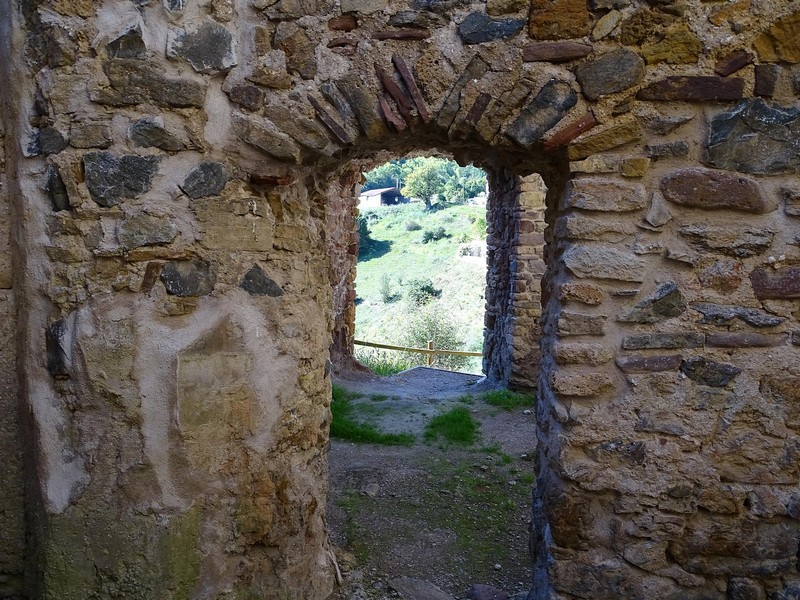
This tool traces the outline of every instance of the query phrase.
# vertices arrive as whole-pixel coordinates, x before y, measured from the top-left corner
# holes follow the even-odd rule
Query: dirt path
[[[529,589],[530,571],[527,542],[535,441],[534,421],[530,409],[501,410],[487,404],[481,395],[491,388],[474,376],[418,368],[390,378],[359,374],[337,379],[336,383],[359,397],[353,398],[353,414],[387,432],[416,434],[417,442],[409,447],[388,446],[332,441],[330,455],[329,528],[345,578],[338,599],[397,598],[389,583],[396,578],[408,577],[430,582],[454,598],[465,598],[472,584],[489,584],[522,598]],[[432,417],[456,406],[466,406],[480,425],[481,439],[469,447],[422,441],[424,429]]]

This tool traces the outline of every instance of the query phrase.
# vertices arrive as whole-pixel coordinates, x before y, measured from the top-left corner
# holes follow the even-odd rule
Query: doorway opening
[[[356,281],[354,357],[379,375],[389,375],[417,366],[478,374],[482,374],[486,274],[486,206],[488,182],[485,172],[473,165],[461,166],[451,160],[435,156],[418,156],[388,161],[366,172],[357,191],[359,248]],[[380,346],[456,352],[451,354],[392,349]]]

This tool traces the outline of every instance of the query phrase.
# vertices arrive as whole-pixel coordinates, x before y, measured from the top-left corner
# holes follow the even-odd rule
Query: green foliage
[[[449,316],[445,307],[437,303],[432,303],[422,307],[412,316],[403,339],[403,345],[410,347],[426,348],[428,341],[432,341],[435,349],[450,350],[463,350],[462,337],[458,326]],[[469,361],[470,357],[442,354],[434,355],[432,366],[438,368],[456,370],[464,367]],[[419,365],[427,365],[427,356],[420,354],[411,359]]]
[[[422,229],[422,227],[417,221],[411,220],[406,222],[404,226],[405,226],[406,231],[416,231]]]
[[[427,441],[432,441],[436,439],[440,436],[449,442],[468,445],[474,443],[478,436],[478,424],[467,408],[459,406],[454,408],[447,412],[436,416],[430,421],[426,427],[424,436]]]
[[[435,229],[425,230],[422,235],[421,241],[423,244],[428,243],[432,241],[437,241],[446,237],[448,237],[446,231],[444,227],[439,227]]]
[[[442,293],[441,289],[435,288],[433,282],[427,278],[411,280],[408,284],[407,297],[412,304],[416,306],[423,306],[440,297]],[[409,347],[415,347],[411,345]]]
[[[386,445],[397,445],[408,446],[413,444],[415,440],[414,436],[410,434],[392,434],[381,432],[372,425],[357,422],[352,417],[353,407],[351,402],[354,396],[339,386],[333,386],[331,407],[332,419],[330,430],[331,437],[359,443],[370,443]]]
[[[531,394],[525,394],[513,392],[506,389],[487,392],[483,394],[483,399],[489,404],[507,411],[514,410],[518,408],[532,408],[535,404],[535,396]]]
[[[480,194],[486,190],[487,181],[486,174],[480,169],[471,165],[464,167],[460,167],[456,164],[451,162],[448,166],[444,191],[444,195],[447,200],[454,203],[461,203]]]
[[[444,194],[446,181],[445,174],[445,160],[433,157],[424,159],[423,163],[416,168],[409,174],[401,191],[406,196],[422,199],[429,210],[432,206],[431,201],[432,197],[438,198]]]

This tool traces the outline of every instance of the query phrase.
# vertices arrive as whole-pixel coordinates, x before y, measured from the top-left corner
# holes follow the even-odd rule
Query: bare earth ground
[[[412,447],[402,447],[332,441],[330,453],[329,527],[344,581],[334,597],[340,599],[397,598],[392,582],[397,578],[412,578],[431,583],[454,598],[465,598],[472,584],[488,584],[522,598],[530,588],[530,561],[527,547],[535,444],[535,426],[532,410],[504,411],[486,404],[480,395],[490,388],[476,376],[419,368],[386,378],[360,373],[338,378],[334,383],[361,396],[351,401],[359,418],[387,432],[412,432],[418,439]],[[480,424],[480,440],[467,448],[439,441],[423,442],[423,430],[432,417],[455,406],[466,406]],[[431,596],[406,592],[404,596],[417,600]]]

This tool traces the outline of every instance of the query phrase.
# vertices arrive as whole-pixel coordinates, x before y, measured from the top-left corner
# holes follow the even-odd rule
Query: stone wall
[[[5,102],[4,129],[14,140],[4,182],[13,192],[14,268],[23,410],[32,422],[22,450],[31,460],[29,594],[47,598],[182,598],[325,597],[333,587],[333,570],[324,527],[330,387],[327,364],[334,323],[329,225],[355,167],[377,155],[439,150],[488,169],[501,185],[521,191],[510,210],[528,210],[524,177],[539,172],[548,188],[538,415],[539,449],[533,538],[535,598],[792,598],[798,595],[800,440],[797,415],[800,267],[798,248],[798,8],[780,0],[714,2],[572,0],[482,3],[387,0],[298,1],[51,0],[3,6]],[[541,267],[534,258],[514,271],[509,251],[508,289],[516,294]],[[497,239],[539,233],[538,221],[518,212]],[[536,319],[507,309],[510,338],[524,340]],[[16,403],[14,389],[3,390],[3,406]]]
[[[0,598],[17,598],[22,596],[25,553],[25,539],[22,454],[22,437],[20,429],[20,410],[16,371],[16,317],[12,262],[11,207],[8,180],[6,174],[6,144],[10,154],[16,151],[15,145],[6,134],[2,117],[6,107],[0,102],[0,455],[3,459],[0,463],[0,481],[4,482],[0,490],[0,529],[3,533],[3,543],[0,547]],[[8,29],[0,26],[0,36],[8,33]]]

